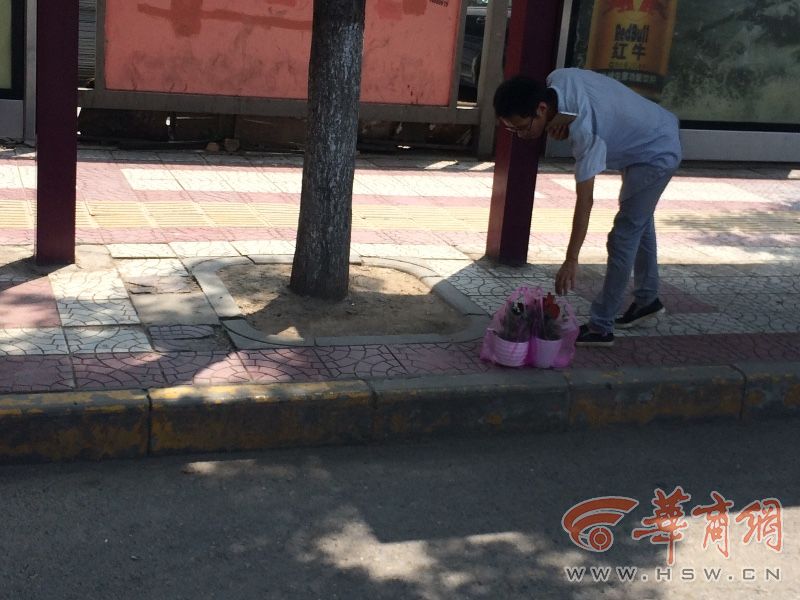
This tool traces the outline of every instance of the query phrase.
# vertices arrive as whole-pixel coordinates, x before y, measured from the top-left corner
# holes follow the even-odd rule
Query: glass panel
[[[796,101],[800,71],[800,4],[795,0],[581,0],[579,4],[571,65],[606,72],[643,94],[659,102],[685,120],[773,124],[800,124],[800,102]]]
[[[0,89],[11,89],[12,85],[12,13],[11,0],[0,0]]]

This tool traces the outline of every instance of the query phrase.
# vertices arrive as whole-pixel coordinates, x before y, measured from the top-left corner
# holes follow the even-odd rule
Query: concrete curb
[[[512,370],[470,375],[427,376],[416,378],[205,387],[187,386],[159,389],[93,393],[69,392],[0,396],[0,463],[126,458],[151,455],[363,443],[438,435],[511,432],[549,432],[615,426],[637,426],[666,421],[687,422],[720,419],[743,422],[800,416],[800,362],[782,363],[746,363],[729,366],[552,371]]]
[[[381,258],[365,258],[362,264],[394,269],[416,277],[443,301],[465,318],[465,326],[460,330],[447,334],[418,334],[298,337],[266,334],[253,327],[245,318],[236,302],[217,273],[221,269],[237,265],[258,264],[291,264],[292,257],[283,255],[265,256],[254,255],[247,257],[227,257],[196,260],[186,263],[190,273],[195,279],[237,349],[255,350],[289,346],[296,347],[428,343],[457,343],[475,340],[482,337],[491,319],[485,311],[443,278],[430,269],[410,260],[400,260]]]
[[[146,391],[141,390],[104,392],[67,392],[43,394],[12,395],[0,397],[0,463],[55,461],[65,461],[78,459],[95,460],[110,458],[132,458],[146,455],[149,436],[149,402]]]

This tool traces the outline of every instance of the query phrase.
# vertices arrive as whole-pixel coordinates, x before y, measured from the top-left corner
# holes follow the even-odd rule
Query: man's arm
[[[577,183],[576,188],[577,199],[574,211],[572,229],[568,246],[566,258],[556,276],[555,286],[557,294],[565,294],[574,289],[577,275],[578,261],[579,254],[587,233],[593,202],[593,192],[595,177]]]

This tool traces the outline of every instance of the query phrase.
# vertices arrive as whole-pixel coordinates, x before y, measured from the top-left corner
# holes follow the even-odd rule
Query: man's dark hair
[[[543,83],[529,77],[518,75],[503,82],[496,90],[493,102],[496,117],[509,118],[515,115],[522,117],[528,117],[534,115],[541,101],[550,104],[555,96]]]

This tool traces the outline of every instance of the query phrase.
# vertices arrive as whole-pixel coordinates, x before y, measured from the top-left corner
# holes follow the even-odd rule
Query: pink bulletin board
[[[105,27],[105,88],[114,90],[292,99],[304,99],[307,94],[308,63],[310,52],[313,0],[106,0]],[[362,101],[375,103],[447,106],[450,100],[461,4],[461,0],[367,0],[362,87]]]

